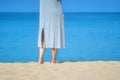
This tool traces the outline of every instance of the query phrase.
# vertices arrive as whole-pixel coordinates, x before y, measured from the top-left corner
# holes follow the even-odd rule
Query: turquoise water
[[[64,49],[59,49],[57,57],[57,61],[96,61],[100,60],[105,61],[120,61],[120,13],[65,13],[65,30],[66,44],[66,48]],[[38,39],[38,32],[39,18],[38,20],[39,14],[37,13],[0,13],[0,62],[28,62],[33,61],[37,62],[39,55],[39,48],[37,47]],[[44,61],[46,62],[50,62],[51,60],[52,52],[51,54],[51,49],[47,48],[44,57]]]

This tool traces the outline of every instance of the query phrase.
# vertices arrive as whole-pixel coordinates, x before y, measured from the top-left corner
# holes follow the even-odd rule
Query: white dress
[[[59,0],[40,0],[40,9],[39,24],[39,28],[38,43],[38,47],[43,47],[42,44],[42,40],[44,40],[44,47],[47,48],[65,48],[65,34],[64,30],[65,32],[64,27],[64,17],[63,10],[61,5],[61,1]]]

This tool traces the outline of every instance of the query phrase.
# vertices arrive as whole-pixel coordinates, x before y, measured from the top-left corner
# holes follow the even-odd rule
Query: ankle
[[[45,62],[43,60],[39,60],[38,63],[39,64],[43,64]]]
[[[51,61],[51,63],[56,63],[56,61]]]

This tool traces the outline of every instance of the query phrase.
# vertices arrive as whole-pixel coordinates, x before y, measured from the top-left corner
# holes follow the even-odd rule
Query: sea
[[[59,62],[73,62],[82,61],[80,62],[87,61],[120,61],[120,13],[116,13],[96,12],[65,12],[64,15],[64,20],[65,36],[66,48],[62,48],[58,49],[57,60]],[[39,13],[26,12],[12,12],[1,12],[0,15],[0,62],[8,63],[9,62],[13,63],[16,62],[24,62],[22,63],[31,62],[37,62],[39,58],[39,53],[40,49],[38,47],[38,42],[39,22]],[[47,62],[51,62],[52,56],[52,50],[51,48],[47,48],[44,54],[44,61]]]

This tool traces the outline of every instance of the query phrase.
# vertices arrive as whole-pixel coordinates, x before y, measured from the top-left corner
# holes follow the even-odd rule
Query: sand
[[[46,62],[43,64],[37,64],[37,62],[21,63],[0,63],[0,80],[120,80],[120,62],[118,61],[86,61],[87,62],[83,61],[85,62],[64,62],[57,64],[52,64],[48,62]]]

